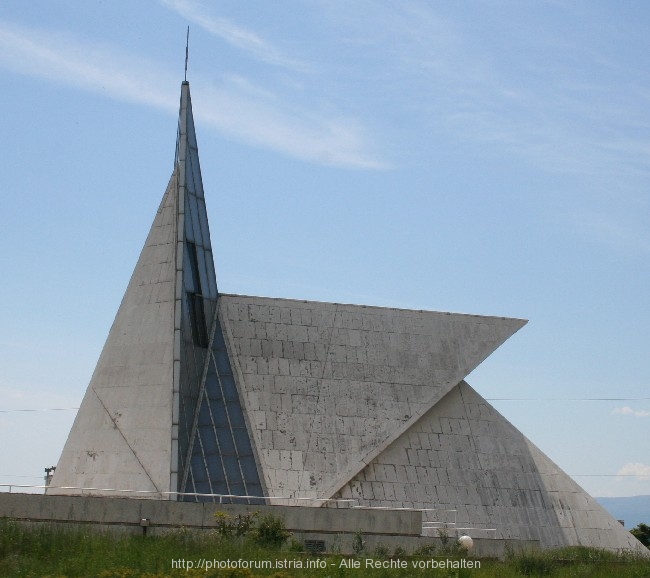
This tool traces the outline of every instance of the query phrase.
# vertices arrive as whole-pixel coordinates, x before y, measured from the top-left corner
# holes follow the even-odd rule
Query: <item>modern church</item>
[[[537,540],[542,547],[581,545],[612,549],[639,550],[640,544],[607,512],[464,381],[465,377],[526,323],[516,319],[225,294],[218,291],[188,82],[182,83],[174,169],[59,461],[48,494],[77,494],[116,495],[113,490],[139,491],[135,496],[169,500],[214,501],[216,496],[238,496],[229,500],[287,504],[288,498],[313,507],[330,499],[348,499],[363,507],[424,509],[425,513],[453,510],[458,526],[489,530],[487,537],[511,540]]]

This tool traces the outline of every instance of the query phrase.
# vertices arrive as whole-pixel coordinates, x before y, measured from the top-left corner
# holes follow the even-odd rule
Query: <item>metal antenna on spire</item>
[[[187,82],[187,70],[188,66],[189,50],[189,26],[188,24],[187,31],[186,43],[185,60],[185,70],[184,81]]]

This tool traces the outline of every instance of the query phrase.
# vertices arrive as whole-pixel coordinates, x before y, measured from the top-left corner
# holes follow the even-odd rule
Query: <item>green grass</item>
[[[481,560],[481,569],[413,569],[413,561],[445,559],[429,556],[418,558],[406,556],[399,558],[407,563],[407,569],[365,568],[365,558],[390,562],[383,549],[375,554],[361,553],[355,558],[332,556],[317,558],[325,561],[326,568],[293,568],[201,570],[172,569],[172,560],[183,560],[197,564],[202,560],[242,560],[253,563],[287,561],[305,566],[318,559],[296,551],[296,544],[281,550],[259,546],[250,540],[235,537],[225,538],[217,533],[200,534],[178,530],[163,537],[119,536],[88,531],[54,528],[44,525],[30,527],[0,519],[0,577],[67,578],[86,577],[109,578],[218,577],[241,578],[302,576],[324,578],[352,577],[363,578],[418,577],[431,576],[505,578],[527,576],[629,578],[650,578],[650,561],[586,548],[573,548],[511,557],[504,562]],[[361,568],[344,568],[355,562],[359,562]]]

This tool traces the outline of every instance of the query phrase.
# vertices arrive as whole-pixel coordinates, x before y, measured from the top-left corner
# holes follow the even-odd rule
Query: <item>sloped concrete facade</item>
[[[544,547],[575,545],[640,551],[638,541],[628,532],[592,498],[479,395],[465,382],[461,382],[422,418],[369,464],[336,495],[341,498],[356,498],[361,505],[379,505],[385,507],[429,508],[433,504],[443,512],[423,512],[433,521],[446,521],[444,510],[456,509],[455,528],[467,528],[470,535],[513,540],[536,540]]]
[[[53,486],[77,486],[99,488],[128,488],[152,491],[170,491],[170,477],[174,354],[175,259],[177,199],[175,193],[178,177],[174,174],[169,184],[117,314],[61,456],[52,482]],[[50,490],[54,493],[66,493],[66,490]]]
[[[364,508],[419,508],[433,530],[445,523],[451,531],[463,528],[480,538],[538,543],[545,547],[576,545],[644,551],[639,543],[465,382],[464,378],[527,322],[518,319],[218,294],[188,83],[182,84],[175,164],[173,173],[56,469],[48,494],[116,495],[116,491],[147,492],[149,498],[211,502],[215,496],[238,496],[230,501],[278,504],[293,500],[312,506],[329,499],[351,499]]]
[[[220,313],[230,344],[231,358],[237,369],[238,384],[249,417],[269,495],[300,497],[329,497],[415,422],[525,322],[512,319],[228,295],[220,297]]]

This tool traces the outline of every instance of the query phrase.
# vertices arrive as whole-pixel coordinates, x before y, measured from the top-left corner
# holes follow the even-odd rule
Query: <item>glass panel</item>
[[[224,481],[213,482],[212,487],[212,493],[224,495],[229,493],[228,487],[227,486],[225,480],[222,480]]]
[[[241,496],[246,495],[246,490],[243,483],[231,483],[230,486],[230,493],[233,495],[237,496]]]
[[[245,480],[252,480],[256,479],[257,475],[257,470],[255,462],[252,456],[240,458],[240,466]],[[247,484],[248,492],[250,492],[252,487],[255,483]]]
[[[187,480],[185,488],[184,487],[183,492],[188,493],[196,493],[192,471],[191,467],[189,473]],[[197,501],[195,496],[184,496],[180,499],[183,501]]]
[[[200,384],[200,376],[202,372],[205,351],[192,346],[191,334],[183,333],[181,345],[180,405],[178,437],[179,447],[179,472],[184,472],[188,466],[187,462],[193,455],[193,451],[201,451],[197,448],[189,447],[191,432],[197,407]],[[186,299],[181,302],[186,306]]]
[[[206,248],[206,257],[207,279],[210,286],[210,295],[216,297],[218,294],[218,290],[216,280],[216,275],[215,271],[213,258],[213,254],[210,248]]]
[[[208,464],[209,473],[213,488],[216,487],[216,484],[222,484],[222,489],[220,491],[225,491],[226,485],[226,479],[221,460],[219,456],[212,456],[206,460]]]
[[[248,436],[245,428],[237,428],[233,430],[233,434],[235,441],[238,453],[241,456],[245,456],[252,455],[252,450]]]
[[[182,311],[181,316],[181,328],[183,339],[188,340],[191,335],[191,329],[189,315],[189,307],[186,299],[182,299],[181,302]]]
[[[207,484],[208,479],[203,458],[200,449],[197,447],[198,443],[195,447],[195,452],[192,458],[191,463],[191,467],[194,480],[195,487],[199,487],[201,484],[205,483]],[[205,490],[196,490],[202,492]]]
[[[201,245],[206,246],[204,234],[201,230],[201,226],[199,217],[198,213],[198,209],[196,201],[196,197],[193,195],[189,195],[188,202],[190,207],[190,211],[192,218],[193,224],[193,228],[196,242]]]
[[[225,399],[234,401],[239,402],[239,397],[235,386],[234,379],[229,375],[224,375],[220,380],[224,396]]]
[[[245,427],[245,423],[243,415],[241,408],[239,404],[232,403],[228,403],[227,407],[230,420],[230,423],[233,428],[242,428],[244,436],[248,437]]]
[[[203,348],[207,348],[208,344],[208,340],[207,329],[204,310],[203,298],[199,294],[191,293],[187,293],[188,306],[190,315],[190,319],[192,331],[192,340],[195,346]]]
[[[192,196],[196,194],[196,185],[191,164],[191,163],[186,161],[186,189],[190,195],[187,196]]]
[[[229,360],[226,353],[225,349],[220,349],[215,352],[215,356],[217,364],[218,373],[222,376],[231,375],[231,370]]]
[[[183,345],[185,375],[184,380],[185,387],[183,391],[183,394],[190,397],[194,404],[199,388],[199,384],[196,378],[201,372],[202,364],[202,359],[199,350],[193,346],[192,342],[188,340]]]
[[[185,229],[184,234],[187,241],[195,242],[194,228],[186,195],[184,210],[184,225]]]
[[[185,291],[190,292],[197,292],[196,282],[193,275],[192,270],[189,254],[187,250],[187,245],[190,243],[186,243],[186,249],[184,252],[183,261],[183,283]]]
[[[208,346],[209,344],[209,340],[213,327],[214,316],[216,305],[216,301],[212,299],[209,299],[204,296],[204,313],[206,321],[206,327],[208,335]],[[203,289],[205,292],[205,287]]]
[[[254,496],[263,496],[262,488],[259,484],[256,484],[247,486],[247,494]],[[251,499],[247,502],[252,505],[265,505],[267,501],[262,498],[260,499]]]
[[[247,485],[247,494],[250,495],[258,496],[262,496],[262,489],[261,484],[257,483],[250,483],[248,484]]]
[[[232,489],[234,484],[243,484],[239,467],[238,460],[236,456],[223,456],[223,461],[226,474],[229,483],[229,487]]]
[[[202,247],[198,246],[196,249],[196,253],[199,275],[200,273],[200,278],[202,293],[205,298],[216,298],[216,295],[210,294],[210,285],[207,281],[207,271],[205,261],[205,253]]]
[[[192,120],[187,123],[186,133],[187,131],[187,141],[190,148],[197,150],[197,143],[194,124]],[[188,109],[191,109],[191,99],[188,103]]]
[[[203,427],[199,429],[199,433],[201,437],[201,440],[205,456],[208,461],[216,457],[218,460],[219,453],[219,449],[212,426],[208,427]]]
[[[192,468],[190,468],[189,474],[187,479],[185,489],[182,491],[190,493],[191,492],[195,492],[194,485],[194,480],[192,472]]]
[[[185,343],[182,349],[181,374],[180,392],[181,412],[180,416],[181,420],[180,427],[189,429],[193,426],[194,415],[197,408],[200,382],[199,376],[201,375],[203,363],[202,354],[203,350],[193,347],[191,344]]]
[[[216,368],[213,354],[212,351],[209,355],[209,362],[208,371],[206,377],[206,389],[210,385],[214,387],[218,387],[218,383],[217,379]]]
[[[225,349],[225,343],[222,330],[221,328],[220,321],[218,321],[215,331],[215,335],[213,343],[213,349]]]
[[[200,169],[198,151],[193,151],[193,154],[191,154],[191,163],[194,180],[196,188],[195,190],[198,197],[203,198],[204,196]],[[207,228],[203,230],[207,235]]]
[[[183,272],[187,275],[191,275],[191,284],[187,285],[191,292],[202,294],[202,287],[199,263],[199,255],[197,245],[192,242],[187,241],[185,244],[185,252],[188,259],[184,263],[185,271]]]
[[[228,419],[223,401],[219,399],[217,400],[212,400],[210,405],[215,426],[224,428],[228,426]]]
[[[212,407],[216,403],[223,405],[223,398],[220,387],[216,381],[218,379],[214,375],[214,380],[213,387],[207,388],[206,386],[206,392],[210,401]],[[216,415],[215,418],[216,421]]]
[[[200,428],[206,428],[204,427],[212,428],[212,421],[209,410],[208,405],[204,399],[201,405],[199,412],[199,420],[198,424]]]
[[[230,430],[221,427],[216,428],[217,437],[222,456],[231,455],[235,455],[235,448]]]
[[[204,247],[210,247],[209,238],[209,230],[206,211],[205,204],[202,200],[199,200],[199,214],[200,222],[203,238],[203,243],[202,243]]]

